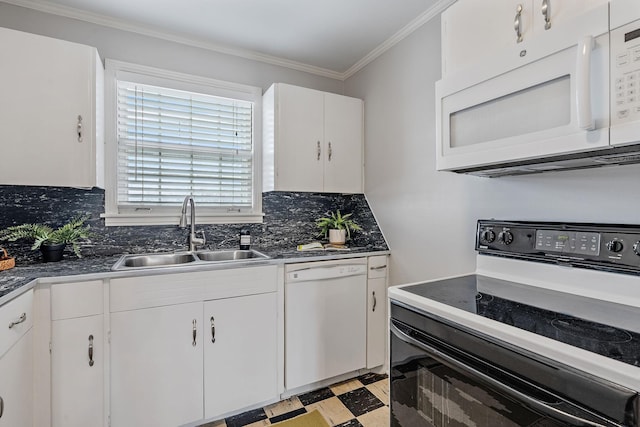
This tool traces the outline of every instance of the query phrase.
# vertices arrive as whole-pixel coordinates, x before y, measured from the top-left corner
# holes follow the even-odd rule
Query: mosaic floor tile
[[[319,401],[333,397],[335,395],[329,387],[325,387],[311,392],[300,395],[298,397],[301,403],[305,406],[315,403]]]
[[[357,389],[338,396],[339,400],[357,417],[363,414],[374,410],[384,405],[375,395],[364,387]]]
[[[251,424],[256,422],[264,420],[268,418],[263,409],[261,408],[254,410],[250,411],[234,416],[225,419],[227,427],[243,427]]]
[[[389,427],[389,381],[387,376],[369,373],[350,380],[345,381],[275,403],[264,408],[246,412],[226,419],[205,424],[199,427],[265,427],[317,409],[330,425],[336,427]]]
[[[269,420],[272,424],[292,418],[293,418],[308,412],[305,408],[301,408],[296,410],[279,415],[275,417],[270,418]]]
[[[389,425],[389,407],[383,406],[370,412],[365,413],[358,417],[357,419],[363,427],[380,427]]]
[[[366,388],[370,391],[381,401],[386,405],[389,405],[389,380],[385,378],[385,379],[372,383],[367,385]]]
[[[357,379],[353,379],[332,385],[329,387],[336,396],[340,395],[358,388],[361,388],[363,383]]]
[[[293,411],[300,409],[304,407],[300,400],[297,396],[295,396],[290,398],[265,407],[264,410],[267,416],[271,418]]]

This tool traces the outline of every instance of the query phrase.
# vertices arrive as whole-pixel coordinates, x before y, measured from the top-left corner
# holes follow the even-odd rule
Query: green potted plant
[[[72,245],[74,254],[79,258],[81,258],[79,242],[90,237],[89,226],[84,224],[89,217],[88,215],[76,217],[71,221],[56,229],[47,225],[39,224],[24,224],[16,226],[12,226],[0,232],[0,240],[13,241],[21,239],[33,239],[34,243],[31,247],[32,250],[40,249],[42,253],[44,262],[61,261],[66,244]]]
[[[351,219],[352,213],[342,215],[339,209],[335,212],[329,212],[329,216],[318,218],[316,222],[317,227],[320,228],[320,235],[328,238],[330,243],[341,245],[345,244],[346,240],[351,238],[351,231],[361,230],[361,227]]]

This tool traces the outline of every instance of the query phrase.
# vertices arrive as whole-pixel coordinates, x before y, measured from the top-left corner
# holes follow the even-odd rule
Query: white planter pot
[[[345,244],[346,240],[346,230],[330,229],[329,232],[329,242],[332,244]]]

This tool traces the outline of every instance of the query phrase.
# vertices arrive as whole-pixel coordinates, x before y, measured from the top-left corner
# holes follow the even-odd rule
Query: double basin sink
[[[208,263],[225,263],[254,260],[267,259],[270,258],[266,255],[254,250],[202,250],[204,251],[172,253],[142,254],[123,255],[111,269],[116,271],[146,268],[171,267]]]

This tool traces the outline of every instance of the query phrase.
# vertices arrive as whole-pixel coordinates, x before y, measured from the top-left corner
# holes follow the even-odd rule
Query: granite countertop
[[[196,267],[184,265],[179,267],[160,267],[152,269],[133,269],[129,271],[116,271],[110,270],[120,257],[116,256],[73,258],[66,258],[62,261],[53,263],[38,263],[20,266],[18,263],[14,269],[0,271],[0,305],[5,303],[35,286],[36,280],[50,282],[60,282],[74,276],[82,276],[82,279],[97,279],[109,277],[122,277],[134,275],[145,275],[193,271],[198,270],[211,270],[219,268],[240,267],[257,264],[257,261],[240,262],[229,264],[200,264]],[[352,248],[348,251],[304,251],[300,252],[294,249],[288,250],[270,250],[253,247],[258,251],[268,255],[271,259],[259,261],[260,265],[267,263],[276,264],[339,259],[386,254],[390,253],[387,248],[368,247]],[[75,277],[71,280],[81,280],[79,277]]]

